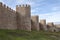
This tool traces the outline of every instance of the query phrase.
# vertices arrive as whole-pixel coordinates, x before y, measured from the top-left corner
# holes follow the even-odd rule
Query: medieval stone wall
[[[0,1],[0,29],[17,29],[17,25],[15,24],[17,24],[16,19],[16,12],[4,4],[3,5]]]
[[[57,30],[55,28],[53,22],[49,22],[47,25],[48,31],[49,31],[53,32]]]
[[[55,26],[57,30],[58,33],[60,30],[60,24],[55,24]]]
[[[17,18],[18,22],[17,20],[18,24],[18,29],[23,30],[31,31],[31,10],[30,5],[26,5],[28,4],[24,5],[17,5],[16,8],[17,16],[18,14]]]
[[[40,20],[39,26],[40,24],[40,29],[47,31],[46,20]]]
[[[32,30],[36,30],[39,31],[39,17],[37,16],[31,16],[31,28]]]
[[[36,31],[42,30],[47,31],[48,30],[49,31],[56,32],[60,31],[60,25],[55,25],[51,22],[46,25],[46,20],[40,20],[40,24],[39,21],[39,17],[37,16],[31,16],[31,9],[30,5],[25,4],[27,5],[22,4],[24,5],[17,5],[16,7],[16,11],[15,11],[9,7],[4,4],[0,2],[0,29],[13,29],[11,30],[15,29],[24,30],[30,31],[33,30],[38,30]]]

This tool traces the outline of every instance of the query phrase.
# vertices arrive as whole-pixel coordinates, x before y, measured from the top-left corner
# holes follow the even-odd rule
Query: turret
[[[27,31],[31,31],[31,12],[30,5],[25,4],[27,5],[22,4],[24,5],[16,5],[17,18],[19,19],[17,19],[18,23],[17,22],[18,26],[18,29],[27,30]]]

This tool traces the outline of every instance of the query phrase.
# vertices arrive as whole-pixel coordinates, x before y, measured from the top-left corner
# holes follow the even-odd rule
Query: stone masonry
[[[15,30],[16,29],[21,30],[25,30],[29,31],[33,30],[37,30],[37,31],[41,30],[48,31],[46,30],[54,32],[57,31],[59,31],[60,29],[60,25],[58,26],[59,25],[55,25],[51,22],[46,25],[46,20],[40,20],[40,24],[39,21],[39,17],[37,16],[31,16],[31,6],[27,4],[26,5],[22,4],[24,5],[16,5],[16,11],[7,6],[1,2],[0,3],[0,29],[4,29]]]
[[[17,5],[16,7],[16,11],[18,16],[16,17],[18,17],[17,22],[18,20],[18,27],[17,25],[18,29],[22,30],[26,30],[31,31],[31,13],[30,9],[31,11],[30,5],[26,5],[28,4],[24,5]]]
[[[40,24],[40,29],[47,31],[46,20],[40,20],[39,26]]]
[[[32,30],[36,30],[39,31],[39,19],[38,18],[40,17],[36,16],[32,16],[31,19],[31,28]]]
[[[17,28],[16,25],[17,27],[16,16],[16,12],[4,4],[3,5],[0,1],[0,29],[17,29]]]
[[[47,25],[48,31],[54,32],[55,30],[56,32],[53,22],[49,22]]]

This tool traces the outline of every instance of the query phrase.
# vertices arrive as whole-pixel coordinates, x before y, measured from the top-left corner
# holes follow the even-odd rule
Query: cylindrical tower
[[[31,31],[31,10],[30,5],[25,4],[27,5],[22,4],[24,5],[20,5],[18,6],[17,4],[16,8],[17,14],[17,18],[18,24],[17,22],[18,26],[18,29],[23,30]]]

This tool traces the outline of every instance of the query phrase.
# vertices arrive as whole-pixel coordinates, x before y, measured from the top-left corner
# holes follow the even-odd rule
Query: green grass
[[[0,30],[0,40],[60,40],[60,32],[56,33],[57,32],[52,33],[54,32],[50,32],[38,31],[40,32],[34,31],[31,32],[19,30]]]

